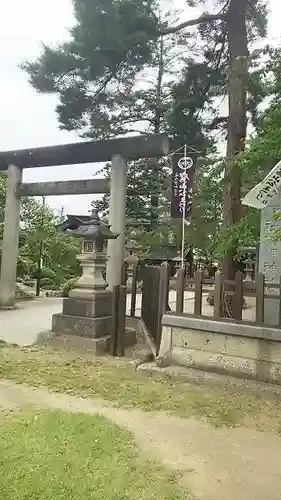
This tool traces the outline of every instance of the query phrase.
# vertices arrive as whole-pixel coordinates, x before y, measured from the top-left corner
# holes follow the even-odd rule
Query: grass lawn
[[[171,412],[179,416],[186,418],[193,416],[207,421],[217,426],[224,425],[228,426],[247,425],[263,430],[272,430],[280,434],[281,428],[281,403],[280,398],[264,398],[239,388],[233,389],[204,385],[200,386],[191,384],[184,381],[135,371],[126,361],[109,358],[101,358],[95,361],[65,353],[61,353],[46,349],[8,347],[4,345],[0,350],[0,377],[36,386],[46,386],[54,391],[61,392],[93,398],[101,398],[116,405],[126,407],[137,407],[147,411],[160,411]]]
[[[89,416],[82,414],[72,414],[59,411],[31,412],[29,413],[16,413],[0,419],[0,496],[1,500],[136,500],[188,500],[189,494],[177,483],[176,478],[154,463],[145,461],[138,454],[136,446],[129,432],[99,416]]]

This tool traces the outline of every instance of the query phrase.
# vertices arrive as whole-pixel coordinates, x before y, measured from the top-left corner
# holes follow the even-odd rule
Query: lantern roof
[[[69,221],[64,230],[76,236],[84,239],[93,241],[98,239],[103,240],[116,239],[119,235],[111,231],[109,225],[101,221],[96,210],[93,209],[91,215],[88,217],[83,217],[83,219],[78,217],[74,217]]]

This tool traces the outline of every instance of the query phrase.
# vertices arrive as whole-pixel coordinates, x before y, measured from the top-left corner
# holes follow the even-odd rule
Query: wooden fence
[[[146,266],[143,273],[141,291],[141,317],[151,338],[156,353],[158,353],[161,340],[161,324],[162,316],[168,308],[169,281],[168,276],[169,268],[167,264],[163,264],[161,267],[157,266]],[[111,351],[111,356],[124,356],[125,350],[125,339],[127,296],[127,289],[125,285],[128,275],[128,268],[125,263],[122,270],[122,285],[114,286],[113,291],[112,324]],[[136,301],[138,289],[138,268],[134,267],[132,274],[132,280],[130,292],[131,297],[130,312],[130,316],[134,317],[136,313]]]
[[[255,282],[251,282],[243,281],[243,273],[237,272],[234,280],[225,280],[221,272],[217,270],[214,280],[204,279],[202,271],[196,271],[194,279],[185,279],[184,271],[180,270],[175,281],[174,289],[176,290],[176,314],[184,314],[184,296],[186,291],[194,291],[194,307],[193,314],[197,316],[202,316],[203,293],[213,295],[213,313],[212,318],[219,321],[222,317],[223,304],[231,302],[231,311],[229,311],[229,319],[241,321],[243,313],[244,301],[247,297],[251,297],[255,299],[255,321],[251,322],[257,325],[264,325],[264,311],[265,301],[269,299],[277,299],[279,304],[279,321],[275,326],[281,327],[281,281],[278,283],[266,283],[263,273],[258,274]]]
[[[264,312],[265,300],[274,299],[279,303],[279,321],[276,327],[281,327],[281,278],[279,283],[266,283],[263,273],[258,274],[255,282],[244,281],[242,272],[237,272],[234,280],[225,280],[221,272],[217,271],[214,279],[205,279],[202,271],[197,271],[194,278],[186,278],[183,268],[179,270],[176,277],[168,279],[169,271],[167,263],[160,266],[144,266],[142,286],[137,281],[138,268],[134,268],[133,272],[131,296],[130,315],[135,317],[137,290],[142,288],[141,315],[156,342],[159,343],[159,325],[163,312],[173,313],[169,306],[169,291],[174,290],[176,295],[174,311],[177,314],[187,314],[184,310],[186,292],[192,292],[193,298],[189,296],[188,300],[193,300],[193,311],[188,313],[197,316],[203,316],[203,306],[208,294],[212,295],[213,301],[213,309],[211,314],[205,316],[218,320],[222,318],[223,304],[231,302],[231,311],[229,311],[229,320],[242,321],[244,304],[246,299],[251,296],[255,313],[255,317],[252,323],[258,325],[264,325]],[[126,278],[124,272],[124,284]]]
[[[168,265],[165,264],[160,267],[156,266],[145,266],[143,274],[142,296],[141,305],[141,316],[156,346],[156,351],[159,350],[161,339],[161,333],[162,325],[161,327],[162,316],[168,308],[168,294],[169,292]],[[131,307],[131,314],[134,312]]]
[[[111,348],[111,356],[124,356],[125,352],[125,339],[126,317],[126,287],[123,285],[118,285],[113,288],[112,315],[112,325]]]
[[[180,269],[175,277],[169,280],[169,265],[165,263],[160,266],[144,266],[142,274],[142,280],[138,280],[138,267],[130,270],[131,274],[130,290],[128,292],[125,285],[128,275],[128,270],[125,264],[122,273],[122,284],[114,288],[113,295],[113,316],[112,355],[124,356],[125,342],[125,323],[126,313],[133,317],[137,315],[141,316],[155,348],[157,354],[161,341],[161,322],[163,313],[191,315],[219,320],[242,321],[244,303],[250,296],[252,300],[252,308],[256,310],[251,321],[243,321],[248,324],[264,325],[264,311],[265,301],[269,299],[275,299],[279,306],[278,324],[273,326],[281,328],[281,278],[279,283],[265,283],[265,278],[263,274],[258,274],[255,282],[244,282],[242,272],[237,272],[234,280],[225,280],[221,272],[217,271],[214,279],[204,279],[203,271],[197,271],[194,278],[186,278],[184,270]],[[193,311],[189,306],[189,313],[185,312],[185,301],[193,301]],[[213,308],[208,307],[206,312],[206,301],[208,296],[212,296]],[[175,295],[175,303],[169,305],[169,296],[172,289]],[[131,303],[127,312],[127,293],[130,294]],[[139,314],[136,314],[137,298],[141,296],[138,300]],[[222,314],[223,309],[229,315]]]
[[[159,349],[161,340],[161,324],[162,316],[169,307],[168,297],[169,295],[169,280],[168,276],[169,270],[169,266],[166,262],[161,266],[145,266],[142,271],[142,277],[139,281],[139,267],[135,266],[129,272],[127,263],[124,263],[122,271],[122,285],[115,288],[114,292],[113,323],[113,350],[114,353],[122,351],[122,339],[120,349],[118,338],[122,335],[120,325],[120,318],[118,321],[118,315],[123,315],[125,298],[123,296],[123,288],[130,297],[129,316],[136,317],[137,295],[141,293],[141,302],[139,312],[154,345],[156,353]],[[130,272],[131,284],[129,291],[125,287]]]

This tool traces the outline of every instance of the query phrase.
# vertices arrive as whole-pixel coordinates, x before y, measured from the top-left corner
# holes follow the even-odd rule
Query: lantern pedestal
[[[109,292],[100,296],[98,293],[92,300],[88,300],[77,298],[69,298],[63,299],[63,314],[74,315],[86,317],[90,318],[94,318],[110,316],[112,313],[112,294],[113,293]]]
[[[105,272],[107,259],[106,254],[97,247],[93,253],[84,253],[78,256],[77,259],[79,261],[82,268],[82,276],[76,281],[75,286],[69,293],[69,297],[75,299],[83,299],[87,301],[95,300],[99,296],[108,296],[111,292],[106,290],[107,286],[108,286],[103,277],[103,272]]]
[[[75,288],[70,292],[69,297],[63,300],[63,309],[61,314],[54,314],[52,324],[52,331],[57,333],[95,339],[110,336],[112,329],[112,292],[106,290],[107,284],[102,276],[105,266],[107,258],[99,248],[95,248],[93,253],[85,253],[77,257],[82,267],[82,275],[75,284]]]
[[[134,271],[139,262],[139,258],[137,254],[138,249],[139,251],[140,245],[134,239],[130,239],[126,244],[126,257],[125,261],[126,261],[128,266],[127,269],[127,277],[126,286],[128,293],[132,292],[133,281],[133,277]],[[131,232],[131,236],[135,236],[135,232]]]
[[[127,279],[126,284],[127,292],[132,292],[133,284],[133,277],[135,269],[138,263],[138,259],[136,259],[133,263],[128,260],[130,259],[127,259],[128,264],[127,273]]]

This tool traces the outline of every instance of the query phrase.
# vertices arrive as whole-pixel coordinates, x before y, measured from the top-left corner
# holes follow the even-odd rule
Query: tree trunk
[[[235,226],[240,219],[241,215],[241,174],[240,167],[235,157],[239,152],[244,151],[247,125],[246,110],[246,100],[248,73],[248,45],[246,23],[246,12],[247,0],[231,0],[226,17],[229,51],[229,71],[228,94],[229,106],[228,129],[227,148],[225,174],[224,203],[224,225],[226,230]],[[221,268],[226,279],[233,279],[235,272],[235,263],[234,259],[236,252],[236,245],[235,241],[221,264]]]
[[[162,114],[162,109],[161,111],[162,103],[162,89],[164,69],[164,38],[162,34],[159,43],[159,55],[158,70],[156,90],[156,99],[155,104],[156,104],[154,116],[154,133],[159,133],[160,129]],[[158,223],[158,216],[157,212],[159,203],[159,195],[157,190],[151,197],[151,219],[152,227],[155,227]],[[155,176],[159,185],[160,170],[159,166],[159,162],[155,163]],[[156,190],[158,189],[156,186]]]

